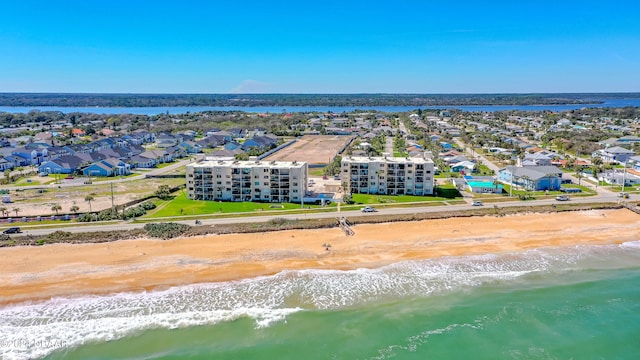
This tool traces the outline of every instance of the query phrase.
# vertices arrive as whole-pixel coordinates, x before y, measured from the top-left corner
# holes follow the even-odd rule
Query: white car
[[[483,202],[479,200],[474,201],[472,202],[472,206],[483,206]]]
[[[374,208],[369,206],[367,206],[363,208],[362,207],[361,212],[367,213],[365,212],[376,212],[378,211]]]

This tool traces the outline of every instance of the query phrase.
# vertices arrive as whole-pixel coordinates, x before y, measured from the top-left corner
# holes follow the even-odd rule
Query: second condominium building
[[[353,193],[400,195],[433,195],[434,181],[434,163],[430,160],[422,158],[387,157],[362,157],[352,156],[343,158],[341,164],[341,181],[347,185],[347,193]]]
[[[305,193],[307,182],[307,163],[303,162],[250,161],[220,160],[205,160],[187,166],[186,174],[187,182],[187,192],[189,199],[198,200],[245,201],[279,202],[301,202]]]

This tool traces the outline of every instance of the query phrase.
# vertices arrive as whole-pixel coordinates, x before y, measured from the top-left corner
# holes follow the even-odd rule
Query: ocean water
[[[52,299],[45,302],[12,305],[0,309],[0,358],[7,359],[243,359],[611,359],[636,359],[640,353],[640,241],[617,245],[552,248],[509,254],[446,258],[401,262],[380,268],[345,271],[304,270],[283,272],[272,276],[229,282],[176,287],[161,291]]]

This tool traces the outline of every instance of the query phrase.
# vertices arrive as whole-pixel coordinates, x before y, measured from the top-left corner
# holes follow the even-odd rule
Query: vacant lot
[[[9,211],[9,215],[18,217],[56,214],[51,208],[55,205],[61,205],[60,213],[71,213],[70,208],[75,205],[79,207],[79,212],[102,210],[111,207],[111,199],[112,189],[111,184],[95,182],[93,184],[73,187],[63,187],[59,188],[55,185],[49,185],[40,190],[34,188],[22,191],[11,191],[10,195],[13,202],[8,204],[1,204]],[[161,185],[168,185],[172,187],[186,183],[183,178],[155,179],[132,180],[113,184],[113,204],[118,205],[150,195]],[[84,200],[87,195],[91,195],[95,198],[89,203]],[[18,209],[17,213],[14,209]]]
[[[337,135],[306,135],[299,139],[292,145],[285,148],[269,156],[264,160],[287,161],[303,161],[312,164],[328,164],[338,153],[351,138],[351,136]]]

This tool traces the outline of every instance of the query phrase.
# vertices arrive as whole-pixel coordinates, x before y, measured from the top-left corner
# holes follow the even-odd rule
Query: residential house
[[[277,143],[277,137],[271,136],[256,136],[246,140],[242,145],[242,149],[246,151],[252,148],[259,149],[263,151],[275,147]]]
[[[617,142],[618,145],[623,145],[628,144],[626,145],[640,144],[640,137],[636,136],[628,135],[629,136],[624,136],[618,139]]]
[[[0,157],[0,171],[2,171],[9,170],[14,168],[14,163],[8,160],[4,157]]]
[[[100,133],[104,136],[111,137],[116,135],[117,133],[117,132],[113,130],[108,128],[103,128],[105,129],[100,130]]]
[[[624,183],[624,186],[633,186],[640,185],[640,172],[633,169],[626,169],[615,169],[609,170],[599,174],[599,180],[610,184],[614,184],[622,186]]]
[[[138,129],[140,130],[136,130],[130,134],[129,135],[125,135],[127,141],[128,141],[133,144],[138,145],[144,144],[147,143],[153,143],[155,140],[155,134],[143,129]]]
[[[522,166],[551,166],[552,164],[553,156],[548,154],[536,153],[531,154],[526,154],[522,161]]]
[[[634,170],[640,170],[640,155],[638,155],[629,158],[629,162]]]
[[[156,164],[163,163],[171,162],[174,160],[170,153],[167,152],[162,150],[148,150],[138,155],[148,158],[156,160]]]
[[[160,148],[164,148],[177,145],[178,141],[178,139],[174,136],[170,134],[162,133],[158,135],[157,135],[155,140],[156,146]]]
[[[38,165],[42,163],[43,159],[43,155],[42,150],[25,147],[19,147],[13,149],[11,154],[16,157],[23,159],[24,160],[20,162],[23,164],[18,166],[27,165]],[[46,155],[46,149],[44,149],[45,153]]]
[[[470,161],[462,161],[451,165],[451,172],[454,172],[468,174],[472,173],[476,165],[476,164]]]
[[[267,134],[267,130],[265,128],[259,127],[257,127],[253,129],[247,131],[247,137],[251,138],[254,137],[258,136],[259,137],[264,136]],[[306,124],[298,124],[300,125],[304,125],[306,128]]]
[[[109,158],[94,163],[90,165],[83,169],[83,174],[86,176],[100,176],[104,177],[113,176],[122,176],[130,174],[130,165],[121,160],[114,158]]]
[[[225,144],[224,147],[225,150],[230,150],[241,149],[243,145],[235,141],[231,141],[231,142]]]
[[[178,146],[182,148],[189,154],[199,153],[202,152],[202,147],[199,143],[192,141],[182,141]]]
[[[453,166],[456,164],[469,161],[467,157],[463,155],[457,155],[455,156],[446,156],[442,157],[443,161],[445,161],[449,166]]]
[[[38,168],[38,173],[55,174],[71,174],[79,170],[81,166],[87,162],[87,160],[75,155],[65,155],[53,160],[48,161],[41,164]]]
[[[218,138],[214,136],[208,136],[204,138],[196,142],[196,143],[200,145],[201,148],[214,148],[219,146],[224,145],[225,141]]]
[[[612,163],[623,163],[628,161],[631,157],[635,155],[633,151],[617,146],[607,148],[598,150],[592,153],[592,157],[597,157],[601,158],[603,162]]]
[[[498,182],[496,178],[490,177],[475,177],[466,175],[468,176],[464,176],[462,180],[463,186],[473,193],[486,193],[503,194],[503,185]],[[455,179],[453,180],[456,184],[461,180]]]
[[[229,129],[229,132],[233,138],[240,139],[242,139],[246,137],[247,135],[247,130],[242,128],[233,128]]]
[[[554,166],[524,166],[520,167],[514,166],[508,166],[499,170],[498,177],[499,180],[504,183],[512,183],[531,191],[552,190],[559,190],[562,179],[562,171],[558,168]]]
[[[235,155],[245,153],[239,148],[238,148],[234,150],[218,150],[211,152],[213,153],[208,154],[208,157],[212,157],[219,158],[217,157],[224,158],[235,158]]]
[[[177,146],[173,146],[165,149],[165,153],[169,155],[171,158],[170,162],[187,156],[187,152],[183,147]]]
[[[142,155],[133,155],[129,160],[129,162],[132,167],[141,168],[147,169],[156,167],[159,162],[156,157],[152,158]]]

